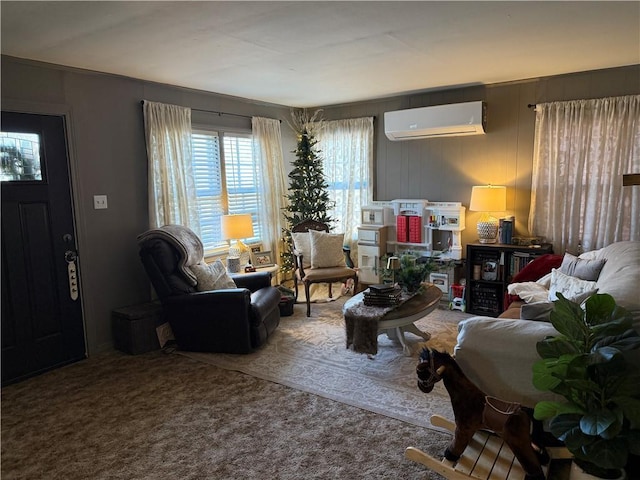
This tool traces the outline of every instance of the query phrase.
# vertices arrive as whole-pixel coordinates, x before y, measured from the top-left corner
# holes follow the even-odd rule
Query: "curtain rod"
[[[528,104],[527,106],[528,108],[532,108],[535,109],[537,105],[535,104]]]
[[[204,109],[190,108],[190,110],[199,112],[216,114],[220,116],[225,115],[235,116],[245,118],[251,119],[253,117],[246,115],[233,113],[217,111],[209,110]],[[144,105],[144,100],[141,100],[141,105]]]
[[[194,111],[206,113],[216,114],[219,116],[226,115],[252,119],[252,116],[251,116],[240,114],[225,112],[208,110],[204,109],[191,108],[192,111]]]

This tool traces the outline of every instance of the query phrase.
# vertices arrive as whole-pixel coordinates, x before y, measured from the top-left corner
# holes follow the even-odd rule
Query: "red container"
[[[405,243],[409,241],[409,228],[408,217],[403,215],[398,215],[396,218],[396,225],[397,241]]]
[[[456,284],[452,284],[454,285],[451,285],[452,297],[455,298],[462,298],[464,294],[464,286]]]

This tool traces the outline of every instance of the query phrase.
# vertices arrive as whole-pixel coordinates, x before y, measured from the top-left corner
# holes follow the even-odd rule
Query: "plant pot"
[[[603,477],[595,476],[585,472],[579,465],[572,461],[570,471],[569,480],[602,480]],[[615,480],[625,480],[627,477],[625,472],[621,469],[619,477],[615,477]]]

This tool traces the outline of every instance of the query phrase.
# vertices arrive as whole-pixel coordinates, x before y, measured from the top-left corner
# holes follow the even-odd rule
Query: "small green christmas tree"
[[[287,227],[283,233],[283,240],[284,246],[281,261],[281,269],[285,272],[293,270],[295,267],[291,253],[292,245],[290,232],[292,227],[301,221],[310,219],[329,224],[334,220],[326,213],[333,205],[328,192],[328,183],[324,175],[320,152],[316,147],[317,142],[315,135],[322,122],[316,119],[323,110],[317,110],[311,118],[308,114],[307,110],[292,113],[293,123],[292,127],[297,135],[297,147],[295,151],[296,159],[293,164],[294,169],[288,174],[289,182],[288,205],[285,209],[284,216],[287,221]]]

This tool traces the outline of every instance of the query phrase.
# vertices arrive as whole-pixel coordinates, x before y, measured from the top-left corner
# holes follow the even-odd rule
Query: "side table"
[[[273,286],[277,286],[279,283],[277,279],[277,273],[279,270],[279,265],[277,264],[261,267],[256,267],[256,272],[268,272],[272,274],[272,278],[271,281]],[[245,274],[244,270],[232,275],[241,275]]]
[[[427,315],[438,306],[442,293],[441,289],[429,283],[422,292],[396,307],[385,313],[385,308],[371,307],[364,307],[364,294],[360,293],[354,296],[343,305],[343,315],[345,315],[345,324],[349,330],[349,322],[347,318],[348,314],[354,320],[353,331],[354,337],[363,338],[359,335],[359,329],[363,328],[367,329],[368,322],[376,321],[378,331],[374,333],[376,337],[381,333],[386,333],[390,339],[399,341],[402,346],[404,354],[410,356],[412,352],[404,337],[405,332],[409,332],[421,337],[426,341],[430,339],[430,333],[419,330],[414,324],[414,322]],[[362,351],[358,341],[354,341],[354,350],[363,353],[368,353],[366,345]],[[377,344],[377,340],[368,337],[364,344],[371,343]],[[347,334],[348,340],[351,335]]]

